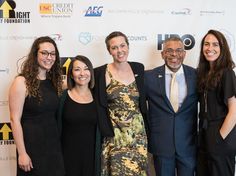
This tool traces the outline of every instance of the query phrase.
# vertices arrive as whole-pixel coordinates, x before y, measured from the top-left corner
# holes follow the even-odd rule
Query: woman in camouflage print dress
[[[100,105],[99,116],[101,123],[109,130],[103,140],[101,156],[101,176],[147,176],[147,162],[148,164],[147,149],[147,140],[144,122],[144,120],[146,125],[146,106],[143,85],[143,79],[144,67],[142,64],[135,62],[127,62],[127,59],[129,51],[129,45],[127,37],[122,32],[112,32],[106,39],[106,43],[108,51],[112,55],[114,62],[109,64],[104,65],[95,69],[95,78],[96,82],[95,93],[98,97],[99,105]]]
[[[122,175],[138,176],[142,176],[146,175],[147,163],[147,140],[144,125],[142,114],[140,113],[138,101],[139,99],[139,95],[135,81],[128,85],[125,85],[114,79],[113,79],[111,74],[108,70],[108,74],[110,75],[111,81],[107,89],[108,107],[109,111],[109,115],[111,119],[114,130],[115,136],[112,138],[105,138],[102,148],[102,175],[120,175],[122,172]]]

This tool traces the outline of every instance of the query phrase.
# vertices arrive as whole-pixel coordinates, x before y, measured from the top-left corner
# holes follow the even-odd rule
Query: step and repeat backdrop
[[[96,67],[106,63],[112,62],[112,58],[107,51],[104,40],[107,35],[113,31],[121,31],[128,36],[130,43],[130,51],[129,60],[142,62],[147,70],[163,64],[161,56],[162,44],[164,40],[172,35],[177,35],[183,39],[187,53],[184,63],[196,67],[198,62],[200,43],[201,39],[209,29],[215,29],[224,33],[228,41],[234,59],[236,59],[235,43],[236,29],[236,23],[232,22],[236,14],[235,8],[236,4],[235,0],[228,0],[224,1],[220,0],[180,0],[176,1],[172,0],[128,0],[112,0],[108,1],[104,0],[35,0],[31,1],[25,0],[0,0],[0,108],[0,176],[16,176],[16,151],[11,129],[8,105],[8,90],[13,79],[19,72],[21,63],[24,61],[33,41],[38,37],[47,35],[53,38],[56,42],[60,52],[62,66],[67,68],[71,58],[79,54],[84,55],[91,59],[92,63]]]

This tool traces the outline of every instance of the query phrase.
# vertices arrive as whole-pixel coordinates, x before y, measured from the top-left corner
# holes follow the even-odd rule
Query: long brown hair
[[[47,72],[46,78],[50,80],[51,80],[52,83],[58,95],[60,95],[62,91],[62,83],[61,70],[59,52],[56,44],[54,40],[47,36],[43,36],[36,39],[33,43],[27,58],[23,63],[21,67],[21,71],[20,75],[24,77],[25,79],[26,86],[28,95],[34,97],[38,98],[40,100],[42,99],[39,91],[39,87],[40,81],[38,78],[39,70],[39,66],[37,58],[38,56],[39,45],[46,42],[50,43],[55,47],[56,57],[56,58],[55,62],[49,72]]]
[[[201,42],[201,48],[199,61],[197,69],[198,76],[197,83],[199,92],[202,92],[207,89],[212,89],[216,87],[218,85],[223,74],[223,71],[227,69],[233,69],[235,66],[234,62],[233,62],[229,47],[226,39],[224,35],[220,32],[216,30],[209,30],[205,36],[203,38]],[[203,47],[205,39],[209,34],[210,34],[214,35],[217,39],[219,43],[220,49],[220,54],[218,58],[214,61],[214,65],[210,70],[210,64],[206,59],[203,52]]]

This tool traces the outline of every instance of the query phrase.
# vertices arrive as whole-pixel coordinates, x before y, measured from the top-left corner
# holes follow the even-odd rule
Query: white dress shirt
[[[177,76],[176,74],[176,80],[178,83],[178,98],[179,108],[180,108],[187,94],[187,87],[184,73],[182,65],[181,66],[177,72],[176,71]],[[165,65],[165,81],[166,95],[168,98],[169,100],[170,94],[170,88],[172,76],[173,72]]]

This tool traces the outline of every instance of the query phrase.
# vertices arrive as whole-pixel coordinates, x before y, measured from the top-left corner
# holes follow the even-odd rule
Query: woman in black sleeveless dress
[[[33,44],[27,59],[24,63],[20,75],[16,77],[10,89],[9,96],[9,102],[11,121],[11,125],[16,145],[18,158],[17,171],[17,176],[64,176],[64,167],[60,144],[58,128],[56,118],[56,113],[59,99],[58,96],[61,92],[61,76],[59,54],[56,44],[50,37],[41,37],[36,39]]]

